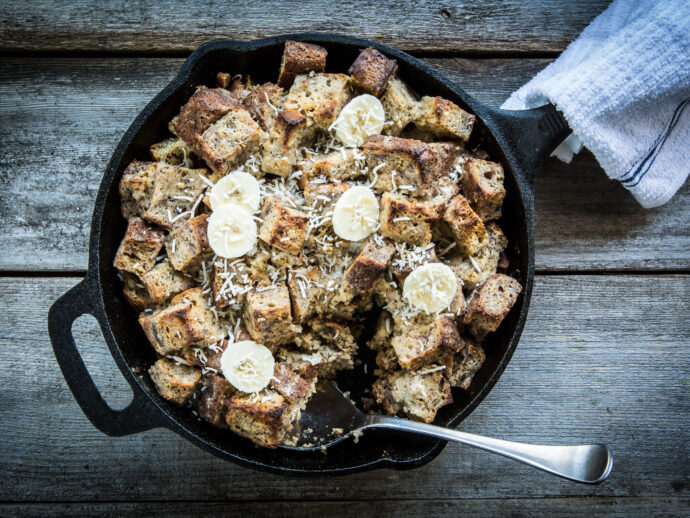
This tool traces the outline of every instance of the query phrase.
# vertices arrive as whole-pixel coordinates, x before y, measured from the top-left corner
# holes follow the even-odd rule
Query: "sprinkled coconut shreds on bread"
[[[367,345],[375,351],[374,363],[360,367],[376,377],[370,391],[379,411],[431,423],[441,407],[452,402],[452,390],[468,390],[487,357],[480,340],[498,328],[517,302],[523,287],[510,274],[505,250],[509,243],[499,225],[505,191],[503,167],[480,149],[465,149],[476,118],[448,99],[418,95],[397,73],[397,62],[372,48],[362,49],[346,73],[326,72],[327,50],[319,45],[288,41],[276,82],[255,83],[249,76],[222,71],[217,74],[218,87],[199,86],[168,125],[173,136],[151,145],[150,156],[130,162],[120,181],[121,209],[129,225],[113,263],[122,279],[124,297],[139,314],[139,321],[158,358],[148,372],[160,395],[176,405],[187,405],[196,418],[273,449],[286,439],[319,382],[358,365],[358,337],[363,334],[366,313],[381,312]],[[216,255],[208,242],[207,227],[211,212],[210,190],[221,177],[237,172],[251,174],[258,182],[261,198],[259,209],[248,215],[257,226],[257,244],[244,256],[228,259]],[[240,391],[222,374],[221,357],[242,341],[254,341],[269,347],[275,363],[269,385],[251,394]],[[413,306],[402,294],[406,282],[415,269],[435,262],[448,266],[457,278],[457,289],[448,307],[430,314]],[[379,98],[386,118],[380,135],[370,135],[361,147],[348,147],[339,142],[331,127],[341,111],[354,96],[366,93]],[[371,188],[379,207],[379,219],[372,218],[372,234],[359,241],[349,241],[336,235],[333,219],[339,199],[354,186]]]

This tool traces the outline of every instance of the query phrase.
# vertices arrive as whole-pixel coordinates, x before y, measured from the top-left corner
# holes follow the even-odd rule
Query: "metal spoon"
[[[292,434],[281,447],[305,451],[324,449],[340,442],[356,433],[369,428],[385,428],[431,436],[470,445],[514,459],[537,468],[574,481],[592,484],[600,483],[608,477],[612,469],[613,461],[610,451],[604,444],[570,446],[537,445],[520,443],[485,437],[427,424],[389,416],[364,414],[338,389],[335,383],[331,381],[320,385],[302,413],[299,422],[295,424]]]

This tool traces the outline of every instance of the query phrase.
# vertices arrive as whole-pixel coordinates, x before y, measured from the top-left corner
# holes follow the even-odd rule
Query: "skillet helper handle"
[[[158,413],[147,400],[147,396],[140,390],[133,389],[134,396],[130,405],[121,411],[113,410],[103,398],[90,375],[78,350],[72,332],[73,322],[83,314],[90,314],[97,319],[103,331],[105,327],[104,317],[98,312],[91,280],[88,276],[57,300],[50,308],[48,316],[48,330],[56,358],[65,379],[74,397],[86,416],[97,429],[110,436],[124,436],[163,426],[163,422],[152,417]]]
[[[567,479],[582,483],[595,484],[602,482],[609,476],[613,465],[613,458],[608,448],[602,444],[566,446],[538,445],[514,442],[471,434],[443,427],[393,417],[378,415],[370,415],[366,428],[385,428],[425,435],[469,445],[507,457]]]

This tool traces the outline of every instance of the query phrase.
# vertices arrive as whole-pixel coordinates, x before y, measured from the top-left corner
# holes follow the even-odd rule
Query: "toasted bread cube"
[[[244,310],[244,322],[247,330],[255,342],[262,344],[271,349],[283,344],[290,343],[301,329],[292,323],[291,305],[288,288],[284,283],[279,286],[261,291],[252,291],[247,294]]]
[[[314,130],[305,116],[296,110],[286,110],[279,113],[272,127],[264,146],[263,155],[261,166],[263,171],[284,177],[289,176],[295,165],[302,159],[300,149],[309,138],[314,134]]]
[[[193,148],[197,147],[199,138],[208,128],[231,110],[237,108],[238,104],[237,97],[227,90],[222,88],[208,88],[203,86],[198,88],[181,110],[179,115],[173,120],[174,134],[178,136]]]
[[[432,194],[434,182],[438,175],[437,161],[436,156],[428,144],[420,141],[387,136],[375,135],[368,138],[363,147],[370,173],[370,179],[374,183],[373,188],[381,192],[400,191],[410,195],[423,196]]]
[[[165,243],[168,257],[173,267],[177,270],[184,270],[194,263],[206,253],[210,251],[207,234],[208,216],[206,213],[192,218],[185,220],[171,231],[166,238]]]
[[[392,77],[388,82],[388,86],[385,91],[381,99],[387,121],[393,122],[393,124],[384,126],[383,132],[385,135],[398,136],[417,117],[418,103],[417,96],[403,81],[396,77]]]
[[[206,178],[208,171],[204,169],[190,169],[183,167],[159,164],[155,177],[154,189],[148,209],[142,217],[149,222],[170,230],[176,224],[183,223],[183,219],[188,218],[197,199],[208,185],[202,178]]]
[[[247,96],[243,101],[243,105],[257,122],[264,131],[270,130],[279,112],[282,108],[285,100],[285,92],[281,87],[269,82],[261,85],[251,92]]]
[[[472,209],[469,203],[462,195],[458,194],[455,198],[453,198],[445,209],[443,216],[443,220],[448,224],[454,237],[459,251],[466,255],[474,255],[484,243],[487,234],[486,229],[482,221],[479,217]]]
[[[393,373],[387,373],[377,379],[372,386],[372,394],[383,412],[389,415],[403,414],[412,419],[429,423],[433,421],[439,408],[453,401],[449,384],[441,371],[427,373],[401,370]]]
[[[315,129],[328,130],[329,126],[333,123],[342,109],[352,98],[352,94],[349,84],[349,77],[344,74],[317,73],[312,75],[300,75],[296,77],[294,82],[288,93],[284,106],[286,110],[297,110],[308,118],[311,124]]]
[[[156,258],[162,248],[165,237],[163,232],[149,225],[137,217],[129,219],[126,233],[119,247],[114,260],[114,266],[120,270],[128,272],[135,273],[140,275],[150,270],[155,264]]]
[[[321,182],[328,181],[337,183],[355,179],[366,175],[366,169],[365,156],[360,149],[353,148],[343,149],[329,153],[317,154],[307,153],[306,158],[299,163],[299,169],[301,170],[300,185],[304,190],[310,183],[319,181]]]
[[[441,97],[428,97],[424,96],[421,101],[418,108],[418,114],[414,124],[419,128],[428,130],[440,137],[449,138],[456,138],[466,142],[470,137],[476,117],[466,112],[450,101]]]
[[[243,162],[252,154],[260,149],[261,142],[265,134],[260,127],[252,118],[250,114],[244,107],[237,105],[229,110],[224,116],[207,128],[197,140],[197,147],[200,154],[214,173],[214,179],[219,179]]]
[[[314,365],[317,375],[321,378],[329,378],[334,376],[338,371],[354,368],[354,360],[357,350],[357,344],[349,328],[336,322],[317,317],[310,320],[308,324],[310,331],[302,333],[295,337],[295,345],[302,349],[313,352],[310,358]]]
[[[275,363],[273,378],[271,382],[273,388],[278,392],[289,402],[294,402],[307,397],[313,392],[316,379],[315,376],[305,379],[283,362]]]
[[[172,297],[190,288],[194,285],[194,279],[179,272],[171,265],[170,261],[163,261],[147,272],[141,275],[141,280],[151,301],[156,304],[164,303]]]
[[[500,218],[501,214],[501,208],[506,191],[503,185],[504,179],[504,172],[501,164],[474,158],[470,158],[466,161],[462,185],[463,193],[477,214],[486,222]]]
[[[430,221],[439,220],[438,206],[430,205],[422,201],[409,199],[397,194],[385,192],[382,197],[381,202],[380,224],[381,223],[380,231],[382,235],[397,241],[401,241],[420,246],[427,246],[431,241],[432,237]]]
[[[292,271],[288,279],[287,284],[291,301],[292,315],[296,324],[301,324],[308,318],[316,313],[317,302],[323,291],[317,284],[320,280],[322,276],[321,271],[316,267],[310,268],[297,268]]]
[[[168,358],[161,358],[154,363],[149,369],[149,374],[158,392],[163,398],[181,406],[185,404],[189,400],[196,389],[201,377],[199,369],[180,364]]]
[[[278,81],[279,86],[286,89],[290,88],[298,75],[307,74],[310,72],[322,72],[325,70],[327,54],[326,49],[318,45],[308,43],[292,41],[286,41],[281,63]]]
[[[170,138],[152,145],[150,149],[151,156],[155,161],[178,166],[191,167],[194,162],[194,150],[180,138]]]
[[[429,263],[434,263],[439,262],[436,252],[435,246],[416,250],[411,255],[408,247],[404,246],[397,249],[391,259],[390,270],[397,281],[398,285],[402,287],[406,278],[416,267]]]
[[[213,303],[219,309],[225,308],[231,304],[239,304],[243,303],[247,293],[251,288],[252,281],[250,267],[244,262],[238,259],[232,260],[217,258],[213,265],[211,285],[213,296]]]
[[[128,303],[137,311],[140,312],[152,306],[152,302],[145,287],[141,282],[140,278],[135,274],[123,271],[121,273],[123,281],[123,294]]]
[[[437,360],[448,350],[457,352],[464,347],[464,342],[459,333],[453,319],[447,316],[440,316],[430,324],[422,326],[412,326],[403,333],[392,338],[391,343],[395,350],[398,361],[403,368],[413,370]]]
[[[203,376],[202,386],[203,390],[199,394],[194,403],[196,410],[201,418],[215,426],[226,428],[227,426],[225,419],[229,399],[235,391],[231,384],[223,377],[212,373],[208,373]]]
[[[151,314],[143,314],[138,318],[147,337],[158,354],[164,356],[194,344],[202,346],[219,341],[225,335],[218,321],[210,310],[205,297],[202,293],[202,288],[196,287],[182,292],[172,299],[169,307]]]
[[[445,262],[449,266],[468,289],[472,289],[480,284],[493,274],[496,273],[500,257],[508,243],[507,239],[499,227],[492,222],[485,225],[487,236],[485,240],[475,254],[468,256],[458,255],[447,258]]]
[[[467,157],[464,145],[456,142],[429,142],[427,145],[436,159],[436,179],[444,179],[452,176],[454,172],[462,174],[462,164]]]
[[[377,241],[371,236],[364,244],[356,258],[344,273],[345,280],[351,285],[359,289],[368,290],[372,288],[377,278],[383,275],[387,268],[392,256],[395,251],[395,247],[390,242],[382,240]]]
[[[464,285],[461,279],[457,279],[457,288],[455,296],[452,301],[448,308],[448,312],[452,313],[455,317],[458,322],[460,322],[461,318],[465,311],[465,298],[463,290]]]
[[[482,285],[477,288],[469,302],[462,322],[467,325],[469,330],[476,339],[481,340],[489,333],[496,330],[515,303],[522,290],[520,283],[512,277],[502,274],[493,274]]]
[[[135,217],[141,217],[146,211],[150,203],[154,188],[154,182],[157,169],[160,165],[152,162],[144,162],[137,160],[133,160],[124,171],[119,184],[119,190],[121,201],[121,212],[123,216],[128,219]]]
[[[310,183],[305,186],[303,193],[305,198],[306,206],[312,208],[319,214],[333,210],[335,204],[343,193],[353,186],[347,183]]]
[[[389,79],[396,74],[398,67],[396,60],[390,59],[375,49],[369,47],[362,50],[348,71],[352,78],[355,85],[366,93],[380,97],[386,89]]]
[[[465,390],[468,390],[472,380],[483,364],[485,360],[485,354],[483,348],[471,339],[465,339],[466,347],[459,352],[455,357],[453,364],[452,372],[448,375],[448,379],[452,387],[459,387]]]
[[[228,402],[228,410],[226,416],[226,421],[231,430],[238,434],[251,440],[259,446],[274,448],[281,444],[291,429],[294,422],[299,418],[300,408],[298,403],[290,403],[279,393],[265,388],[258,396],[237,392],[231,396]]]
[[[294,255],[299,253],[306,238],[306,234],[309,218],[301,211],[288,207],[275,197],[268,197],[265,202],[260,217],[263,221],[259,231],[258,237],[267,244]]]

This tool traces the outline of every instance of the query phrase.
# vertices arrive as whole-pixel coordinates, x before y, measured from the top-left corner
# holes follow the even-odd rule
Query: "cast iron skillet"
[[[455,402],[439,411],[435,424],[453,427],[465,419],[493,387],[510,359],[523,329],[532,289],[534,264],[533,213],[534,174],[551,151],[569,132],[565,122],[552,105],[521,112],[503,111],[481,104],[425,63],[405,53],[371,41],[332,34],[305,33],[273,37],[249,42],[218,40],[203,44],[191,54],[174,80],[144,108],[122,138],[107,167],[95,203],[90,237],[88,270],[85,279],[56,301],[49,311],[48,327],[55,354],[65,379],[84,413],[99,430],[111,436],[122,436],[160,427],[168,428],[219,457],[255,469],[285,474],[334,475],[381,468],[410,469],[429,463],[446,446],[444,441],[388,431],[368,431],[357,444],[347,440],[323,453],[257,448],[248,440],[200,421],[187,409],[179,408],[160,398],[145,371],[155,360],[155,355],[138,324],[137,316],[122,297],[121,284],[111,263],[127,225],[121,216],[118,183],[123,171],[133,158],[147,159],[149,145],[168,137],[167,124],[199,84],[215,86],[215,74],[220,71],[248,74],[257,82],[276,81],[285,40],[316,42],[328,49],[327,71],[345,72],[363,47],[371,46],[398,61],[400,76],[422,95],[442,95],[479,117],[470,146],[481,144],[493,159],[504,164],[506,194],[500,226],[508,237],[511,272],[525,287],[516,304],[497,332],[486,339],[487,362],[475,377],[469,391],[454,390]],[[135,393],[130,406],[118,412],[110,408],[99,393],[76,348],[71,329],[74,320],[85,313],[96,317],[115,361]],[[342,383],[370,386],[372,380],[361,370],[345,375]]]

